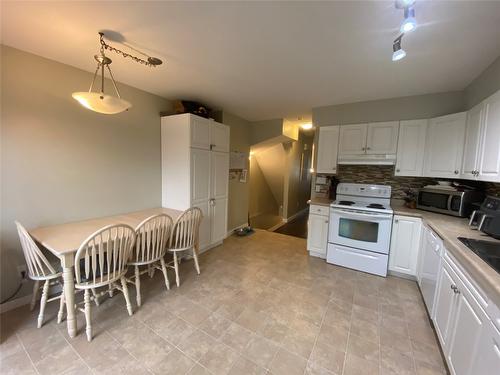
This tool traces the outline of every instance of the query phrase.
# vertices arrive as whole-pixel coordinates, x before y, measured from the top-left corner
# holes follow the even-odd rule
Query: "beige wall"
[[[268,185],[255,157],[252,156],[250,160],[249,187],[249,206],[250,218],[264,213],[272,213],[277,215],[279,211],[278,205]]]
[[[272,138],[282,136],[283,132],[283,119],[272,119],[268,120],[253,122],[250,123],[251,129],[250,136],[252,145],[268,140]]]
[[[469,109],[477,104],[500,89],[500,55],[492,64],[477,77],[473,80],[465,90],[465,100],[466,108]]]
[[[18,284],[16,265],[24,262],[13,220],[18,220],[29,228],[142,209],[161,205],[160,134],[160,122],[159,111],[171,111],[171,104],[165,99],[119,83],[122,96],[134,104],[128,112],[115,115],[101,115],[83,108],[71,96],[71,92],[87,90],[93,75],[81,70],[8,47],[2,46],[1,86],[3,93],[1,100],[1,247],[2,299],[7,297]],[[20,295],[28,294],[30,290],[23,290]]]
[[[239,182],[239,178],[229,179],[228,206],[228,231],[243,225],[247,225],[249,209],[249,187],[250,185],[248,177],[246,183]],[[250,150],[250,127],[249,122],[239,117],[224,111],[222,114],[221,122],[230,126],[230,151],[237,151],[249,154]]]
[[[313,122],[315,126],[322,126],[348,124],[368,122],[429,118],[453,113],[463,111],[465,107],[464,91],[421,95],[370,101],[319,107],[313,108]]]

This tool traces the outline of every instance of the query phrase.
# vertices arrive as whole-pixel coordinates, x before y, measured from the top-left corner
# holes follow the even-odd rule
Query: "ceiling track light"
[[[405,33],[410,32],[415,30],[417,26],[417,22],[415,16],[415,11],[413,7],[407,7],[405,8],[404,9],[404,20],[402,24],[401,23],[400,31],[401,33]]]
[[[402,59],[406,56],[406,52],[402,49],[401,45],[404,34],[399,35],[393,42],[393,50],[392,61],[398,61]]]

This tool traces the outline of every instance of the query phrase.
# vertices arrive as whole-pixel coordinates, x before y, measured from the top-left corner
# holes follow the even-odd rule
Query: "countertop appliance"
[[[470,249],[500,274],[500,242],[487,241],[481,240],[470,239],[462,237],[457,237],[461,242]]]
[[[423,298],[429,314],[432,318],[434,314],[433,308],[438,275],[441,261],[441,254],[443,247],[443,241],[428,228],[424,226],[423,236],[422,238],[423,242],[420,256],[419,267],[417,274],[417,281],[421,290]]]
[[[387,273],[388,257],[392,227],[393,211],[390,206],[391,186],[381,185],[338,183],[337,192],[336,200],[330,205],[330,220],[328,238],[327,262],[346,267],[385,277]]]
[[[500,197],[488,196],[481,205],[479,210],[473,212],[470,219],[469,224],[473,229],[477,229],[490,236],[497,239],[500,239]]]
[[[425,187],[419,190],[417,200],[417,208],[424,210],[436,212],[461,217],[467,217],[472,212],[473,204],[482,201],[484,198],[484,193],[477,190],[467,190],[459,191],[453,188],[445,188],[435,186],[437,187]]]

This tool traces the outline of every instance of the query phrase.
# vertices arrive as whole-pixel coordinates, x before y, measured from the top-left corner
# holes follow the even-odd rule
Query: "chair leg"
[[[193,254],[193,255],[195,267],[196,270],[198,275],[200,274],[200,269],[198,259],[196,246],[192,248]]]
[[[140,276],[139,267],[137,264],[135,267],[135,278],[136,296],[136,301],[138,306],[141,306],[141,301],[140,282]]]
[[[59,324],[62,322],[64,311],[65,304],[65,300],[64,289],[61,293],[60,300],[60,305],[57,317],[57,324]]]
[[[132,307],[130,301],[127,284],[125,277],[122,276],[121,278],[121,282],[123,294],[125,299],[126,303],[127,310],[130,316],[133,314]]]
[[[111,298],[113,298],[113,289],[111,283],[109,286],[109,291],[108,291],[110,299]]]
[[[92,340],[92,334],[91,313],[91,308],[90,291],[89,289],[85,289],[84,296],[84,311],[86,322],[86,332],[87,338],[89,342]]]
[[[168,277],[167,270],[164,258],[160,258],[161,266],[164,277],[167,290],[170,290],[170,285]]]
[[[176,284],[178,288],[180,286],[179,271],[179,266],[178,261],[177,252],[174,251],[173,254],[174,261],[174,265],[176,277]]]
[[[94,301],[96,305],[97,306],[101,305],[100,304],[97,293],[96,292],[94,288],[91,289],[92,293],[93,297],[94,297]]]
[[[40,287],[40,281],[36,280],[34,283],[33,289],[33,293],[32,298],[30,305],[30,311],[33,311],[34,307],[35,307]]]
[[[38,328],[41,328],[43,323],[44,316],[44,312],[46,305],[48,297],[49,285],[50,283],[48,279],[44,284],[43,287],[42,295],[40,303],[40,310],[38,318]]]

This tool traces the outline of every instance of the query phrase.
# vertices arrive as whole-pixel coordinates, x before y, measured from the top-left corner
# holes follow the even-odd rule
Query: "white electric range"
[[[380,185],[340,183],[337,187],[336,200],[330,205],[330,220],[328,238],[327,262],[365,272],[385,277],[387,273],[388,259],[392,227],[393,211],[390,206],[391,186]]]

